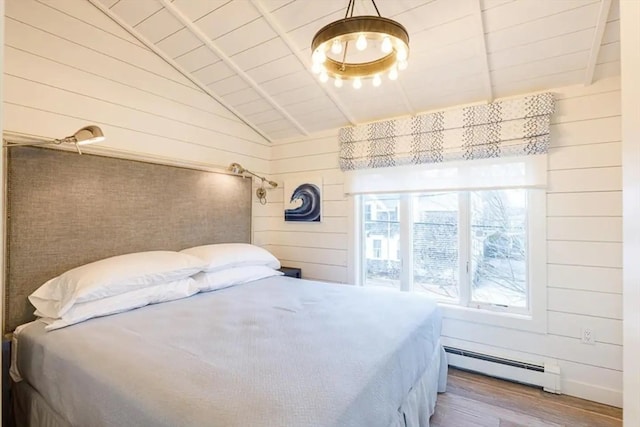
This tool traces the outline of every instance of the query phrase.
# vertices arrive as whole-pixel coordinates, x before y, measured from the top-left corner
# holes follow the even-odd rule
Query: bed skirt
[[[389,427],[429,427],[429,421],[435,410],[437,394],[446,392],[448,366],[446,353],[441,345],[437,345],[429,365],[429,367],[410,391],[398,411],[396,419],[391,423]]]
[[[15,426],[26,427],[71,427],[71,425],[61,416],[55,412],[40,394],[25,381],[21,381],[18,383],[12,382],[11,396],[15,421]]]
[[[396,417],[389,427],[428,427],[430,418],[435,410],[437,395],[446,391],[448,363],[443,346],[437,345],[428,368],[409,392],[399,409]],[[25,381],[17,383],[12,383],[12,402],[16,424],[16,426],[27,427],[72,427],[67,421],[53,410],[42,396]]]

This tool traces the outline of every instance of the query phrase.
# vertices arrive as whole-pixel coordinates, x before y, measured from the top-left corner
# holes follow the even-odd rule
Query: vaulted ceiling
[[[89,0],[209,94],[269,140],[279,140],[381,119],[409,115],[454,105],[490,101],[494,98],[576,84],[585,84],[620,73],[619,18],[619,0],[376,0],[380,13],[403,24],[410,34],[409,68],[395,81],[386,80],[377,88],[366,82],[359,91],[348,85],[336,89],[330,82],[323,83],[311,72],[310,43],[315,32],[330,22],[344,17],[348,0]],[[371,0],[356,0],[355,15],[375,14]]]

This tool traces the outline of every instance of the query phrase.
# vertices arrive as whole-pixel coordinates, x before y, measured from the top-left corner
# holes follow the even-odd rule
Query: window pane
[[[400,195],[368,195],[363,197],[364,219],[363,245],[365,261],[364,284],[389,287],[400,289],[400,261],[399,257],[400,247],[400,228],[399,223]]]
[[[413,270],[414,290],[429,293],[437,298],[457,301],[459,297],[458,230],[458,215],[459,205],[457,193],[432,193],[413,196],[413,250],[414,266]]]
[[[471,259],[472,301],[517,307],[527,307],[527,214],[527,190],[494,190],[494,191],[471,192],[471,238],[472,254]]]

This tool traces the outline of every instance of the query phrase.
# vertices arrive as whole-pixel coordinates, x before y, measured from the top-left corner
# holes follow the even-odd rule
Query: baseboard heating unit
[[[538,364],[529,363],[480,353],[452,347],[445,346],[449,365],[455,367],[521,383],[542,387],[545,391],[558,394],[561,394],[560,383],[560,371],[558,366],[550,363]]]

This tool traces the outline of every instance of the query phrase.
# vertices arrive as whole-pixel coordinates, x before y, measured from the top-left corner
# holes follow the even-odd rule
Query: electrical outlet
[[[595,345],[595,336],[591,328],[583,328],[582,331],[582,343],[591,345]]]

